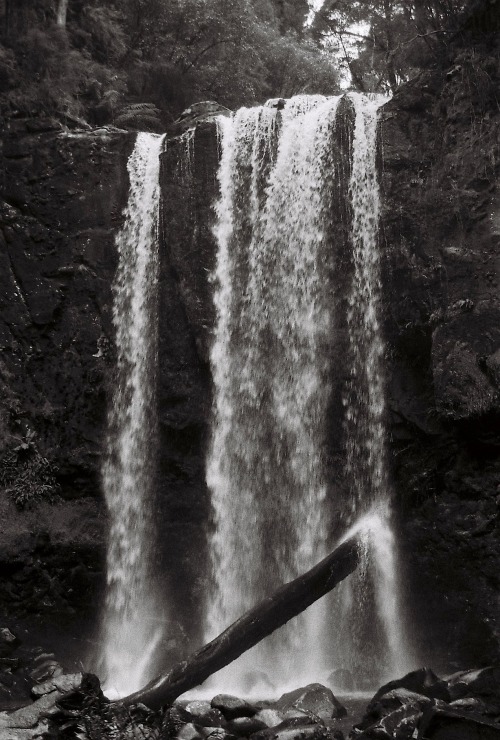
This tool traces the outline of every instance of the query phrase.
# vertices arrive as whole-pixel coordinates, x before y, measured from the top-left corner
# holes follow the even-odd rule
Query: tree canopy
[[[0,105],[32,115],[43,112],[62,117],[81,117],[95,124],[115,123],[162,130],[189,104],[211,98],[231,108],[258,103],[270,97],[286,97],[300,93],[336,94],[341,84],[341,68],[348,69],[351,86],[363,91],[393,91],[429,63],[447,54],[448,41],[463,20],[463,9],[481,4],[491,6],[494,0],[326,0],[308,24],[309,0],[0,0]]]
[[[464,10],[468,3],[464,0],[326,0],[314,18],[311,27],[311,34],[316,40],[328,39],[328,45],[336,50],[338,56],[351,75],[354,86],[363,91],[395,90],[398,86],[424,65],[442,55],[446,50],[449,37],[457,29]]]
[[[162,128],[188,104],[205,99],[214,99],[231,108],[257,103],[269,97],[292,95],[298,93],[335,93],[339,78],[333,58],[313,39],[304,35],[304,22],[309,9],[307,0],[5,0],[0,14],[3,24],[0,51],[0,89],[13,105],[35,113],[40,109],[90,118],[95,123],[113,122],[126,105],[151,104],[159,119],[158,127]]]

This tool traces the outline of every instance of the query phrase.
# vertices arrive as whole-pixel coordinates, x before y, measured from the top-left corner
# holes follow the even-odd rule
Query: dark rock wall
[[[133,135],[67,135],[52,129],[50,122],[13,119],[5,131],[0,156],[0,477],[5,524],[0,555],[3,572],[14,577],[12,588],[1,591],[0,603],[7,611],[62,610],[59,590],[70,604],[94,608],[84,596],[93,574],[101,567],[105,519],[100,498],[99,469],[106,415],[106,401],[114,367],[114,340],[111,319],[111,286],[117,262],[114,240],[128,192],[127,158],[133,144]],[[27,526],[12,509],[15,503],[28,509],[54,500],[53,518],[41,514]],[[69,527],[58,528],[58,521],[70,522],[79,509],[73,538]],[[45,584],[44,599],[36,597],[40,579]],[[80,593],[72,569],[80,565]],[[77,533],[87,521],[85,536]]]
[[[205,481],[205,458],[211,402],[211,380],[209,366],[209,345],[214,313],[209,278],[215,264],[215,247],[211,232],[213,217],[212,205],[217,192],[216,181],[218,154],[216,131],[213,123],[201,123],[196,129],[193,140],[187,134],[169,140],[161,159],[162,213],[161,236],[159,384],[160,453],[158,487],[160,508],[163,569],[166,582],[166,596],[171,616],[186,628],[190,638],[200,639],[202,600],[206,590],[207,566],[206,535],[209,524],[209,499]]]
[[[383,161],[383,212],[381,240],[387,319],[391,445],[406,592],[420,654],[424,660],[475,664],[499,658],[500,616],[500,542],[498,524],[500,497],[500,297],[499,274],[500,246],[500,118],[498,104],[500,69],[498,50],[477,47],[460,52],[449,70],[425,75],[405,87],[383,108],[380,138]]]

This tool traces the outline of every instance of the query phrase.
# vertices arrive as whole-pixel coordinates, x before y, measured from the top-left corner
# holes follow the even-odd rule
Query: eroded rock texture
[[[201,626],[200,618],[207,574],[206,534],[209,517],[209,499],[205,481],[205,457],[211,401],[211,382],[209,366],[209,344],[213,318],[212,291],[209,280],[215,261],[215,247],[211,231],[213,219],[212,204],[217,192],[216,179],[218,160],[217,140],[214,123],[200,123],[195,130],[169,140],[161,159],[162,215],[161,240],[159,382],[160,453],[158,487],[162,521],[161,552],[172,618],[179,619],[193,636]]]
[[[460,52],[449,70],[426,74],[403,88],[383,110],[380,136],[383,161],[383,204],[382,237],[386,325],[389,348],[390,402],[393,464],[408,602],[416,618],[420,654],[436,666],[436,650],[445,661],[453,656],[471,664],[498,658],[500,545],[497,514],[500,501],[500,386],[499,382],[500,310],[499,262],[500,256],[500,199],[498,187],[500,172],[500,120],[497,97],[500,74],[499,55],[490,48],[478,47]]]
[[[114,340],[111,319],[111,286],[117,262],[114,240],[128,192],[127,160],[134,136],[105,133],[69,136],[56,131],[50,122],[13,119],[5,133],[1,155],[0,210],[0,480],[2,487],[2,534],[0,540],[0,559],[3,573],[12,577],[0,597],[0,604],[9,613],[60,611],[71,604],[92,609],[87,593],[102,559],[104,516],[99,491],[99,469],[106,415],[106,401],[114,367]],[[14,506],[27,508],[39,502],[41,508],[24,516]]]

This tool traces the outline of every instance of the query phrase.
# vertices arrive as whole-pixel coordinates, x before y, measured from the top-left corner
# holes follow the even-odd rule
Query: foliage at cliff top
[[[390,90],[394,92],[401,83],[405,82],[430,64],[447,65],[450,49],[472,18],[480,32],[494,32],[495,17],[500,17],[499,0],[325,0],[312,20],[310,31],[313,38],[324,43],[339,60],[339,64],[348,70],[355,87],[364,92]]]
[[[300,93],[338,93],[341,65],[348,69],[353,86],[364,91],[393,90],[430,63],[446,64],[451,44],[468,15],[487,17],[490,27],[500,14],[498,0],[354,0],[177,0],[0,0],[0,113],[34,116],[51,114],[61,119],[81,118],[95,125],[114,123],[122,127],[162,131],[189,104],[210,98],[230,108],[257,103],[271,97],[286,97]],[[307,22],[310,2],[320,9]]]
[[[11,108],[30,115],[45,114],[81,117],[96,125],[115,122],[126,111],[131,120],[130,106],[148,103],[146,127],[161,130],[189,104],[198,100],[214,99],[231,108],[251,104],[269,97],[306,93],[334,93],[338,88],[338,74],[331,57],[313,40],[305,38],[303,30],[308,7],[306,0],[125,0],[4,0],[0,5],[0,20],[3,24],[0,49],[0,95]]]

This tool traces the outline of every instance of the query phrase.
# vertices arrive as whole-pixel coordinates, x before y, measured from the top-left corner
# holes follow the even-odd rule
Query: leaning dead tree
[[[274,631],[299,614],[334,587],[356,569],[360,558],[360,545],[358,539],[354,537],[341,545],[309,571],[281,587],[271,596],[247,612],[217,637],[185,660],[177,664],[168,672],[154,679],[142,689],[120,700],[123,704],[128,705],[140,702],[155,710],[171,703],[182,694],[200,684],[213,674],[233,661]]]

